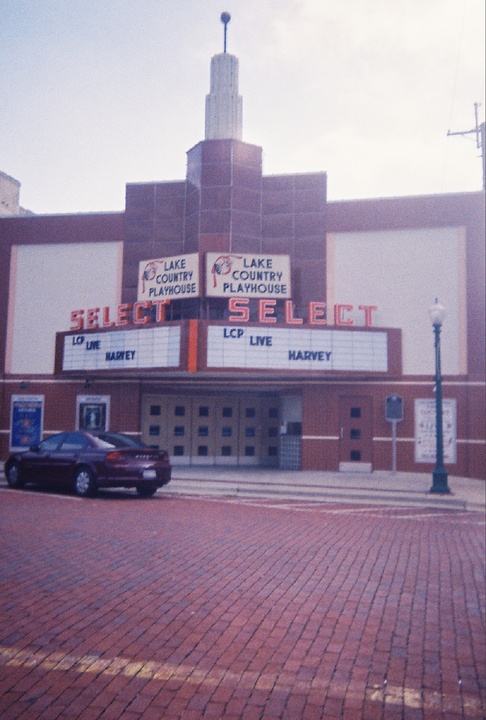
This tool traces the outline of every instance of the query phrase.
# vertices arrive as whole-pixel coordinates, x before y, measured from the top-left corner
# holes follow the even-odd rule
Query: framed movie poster
[[[32,445],[37,444],[42,440],[44,399],[44,395],[13,395],[11,401],[11,427],[10,450],[15,451],[28,449]]]
[[[76,425],[77,429],[95,432],[96,431],[104,431],[109,429],[109,418],[110,396],[95,396],[83,395],[77,397],[77,421]]]

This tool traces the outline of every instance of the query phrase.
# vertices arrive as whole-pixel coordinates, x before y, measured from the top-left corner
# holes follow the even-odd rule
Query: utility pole
[[[478,119],[478,109],[480,106],[479,102],[474,104],[475,114],[475,127],[467,131],[462,131],[454,132],[448,131],[447,136],[459,135],[463,136],[471,134],[475,134],[476,138],[476,146],[481,152],[483,175],[483,190],[486,190],[486,170],[485,147],[485,121],[479,124]]]

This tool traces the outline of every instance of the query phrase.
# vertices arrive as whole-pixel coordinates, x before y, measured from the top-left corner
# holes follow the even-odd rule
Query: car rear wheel
[[[86,467],[77,469],[74,482],[74,488],[77,495],[81,497],[87,497],[95,495],[97,489],[93,474],[90,469]]]
[[[25,483],[22,479],[21,476],[20,466],[18,462],[14,461],[8,466],[6,474],[8,485],[12,488],[18,489],[24,487]]]
[[[155,494],[157,489],[156,487],[138,486],[137,488],[137,492],[140,497],[151,497]]]

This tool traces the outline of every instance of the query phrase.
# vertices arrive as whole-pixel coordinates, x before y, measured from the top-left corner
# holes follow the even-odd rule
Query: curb
[[[170,484],[163,489],[164,495],[173,496],[280,500],[321,504],[358,504],[406,508],[422,508],[456,512],[485,512],[485,504],[477,496],[468,498],[467,493],[440,495],[432,494],[424,490],[413,489],[409,490],[381,487],[376,488],[340,485],[334,478],[332,485],[316,484],[294,476],[294,482],[262,479],[258,481],[238,478],[178,477],[173,476]],[[0,467],[0,487],[7,487],[5,475]]]
[[[364,490],[353,491],[342,488],[331,489],[326,487],[302,486],[289,488],[288,485],[257,483],[248,482],[242,483],[234,483],[221,481],[191,480],[174,478],[163,492],[169,495],[187,495],[213,497],[248,498],[271,498],[276,499],[324,503],[371,504],[404,507],[423,507],[454,511],[481,510],[481,506],[473,507],[477,503],[469,503],[464,498],[448,496],[444,497],[439,497],[425,493],[403,493],[391,491],[369,490]]]

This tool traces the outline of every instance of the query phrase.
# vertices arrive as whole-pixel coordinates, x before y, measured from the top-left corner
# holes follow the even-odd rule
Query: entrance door
[[[372,471],[372,443],[373,437],[372,414],[372,398],[368,396],[342,396],[339,402],[340,444],[340,470],[349,471],[355,470]]]
[[[190,398],[169,396],[148,395],[143,397],[142,412],[142,441],[153,447],[168,450],[170,455],[176,458],[179,464],[189,464],[192,444],[192,402]]]
[[[238,465],[240,452],[238,441],[240,424],[239,409],[239,401],[231,397],[226,398],[218,398],[214,400],[215,414],[215,426],[214,431],[215,453],[214,463],[218,465]]]
[[[224,399],[210,396],[206,397],[192,397],[192,430],[191,435],[192,439],[189,450],[192,464],[223,464],[228,465],[238,463],[238,430],[239,426],[238,407],[238,401],[230,398]]]
[[[142,440],[149,445],[168,450],[173,464],[248,465],[263,465],[276,466],[278,462],[280,432],[279,423],[279,402],[276,396],[248,394],[243,396],[192,396],[150,395],[144,396],[142,404]]]
[[[264,396],[260,398],[259,409],[259,433],[260,443],[257,452],[260,457],[260,464],[268,466],[276,466],[278,462],[280,435],[280,418],[279,403],[275,397]]]

